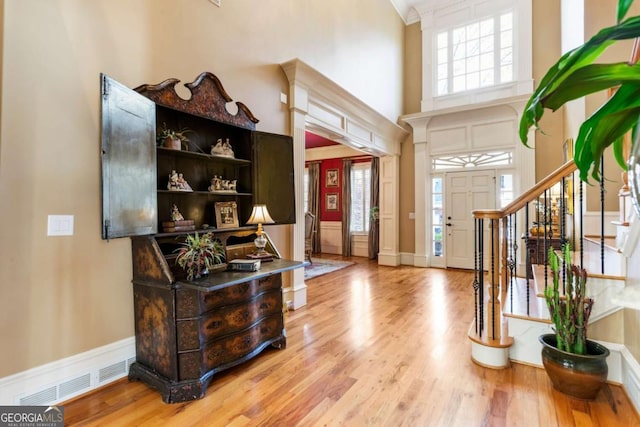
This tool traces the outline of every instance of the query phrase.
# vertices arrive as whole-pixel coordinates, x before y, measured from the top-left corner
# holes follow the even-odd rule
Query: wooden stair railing
[[[566,224],[567,212],[575,212],[575,191],[573,175],[577,168],[571,159],[502,209],[481,209],[472,211],[476,229],[474,276],[475,312],[473,325],[469,332],[469,337],[473,342],[492,347],[505,346],[509,341],[502,315],[506,288],[517,277],[518,253],[518,242],[522,240],[526,245],[531,241],[530,228],[531,203],[537,203],[536,210],[535,230],[539,231],[542,222],[542,237],[536,236],[536,242],[543,239],[543,253],[552,244],[547,227],[551,224],[552,206],[550,189],[557,189],[559,206],[554,206],[556,219],[560,220],[557,231],[560,236],[559,240],[562,244],[566,240],[568,223]],[[531,279],[531,254],[528,247],[524,261],[527,280]],[[543,199],[543,217],[539,217],[541,198]],[[580,206],[582,202],[582,185],[580,185]],[[483,365],[488,365],[478,360],[472,355],[475,361]],[[575,222],[570,234],[575,235]],[[485,221],[488,221],[488,231],[485,231]],[[518,223],[518,216],[522,217]]]

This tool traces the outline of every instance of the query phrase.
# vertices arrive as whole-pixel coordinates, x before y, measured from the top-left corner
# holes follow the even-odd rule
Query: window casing
[[[460,26],[437,32],[434,37],[435,55],[435,95],[440,96],[492,86],[513,81],[514,75],[513,45],[514,47],[513,12],[506,12]]]
[[[499,203],[501,208],[503,208],[507,205],[513,201],[515,192],[514,189],[514,177],[513,173],[501,173],[499,177]]]
[[[432,178],[432,190],[431,194],[432,200],[432,216],[431,220],[432,232],[432,253],[434,257],[443,257],[443,178],[440,176],[436,176]]]
[[[303,198],[304,204],[304,212],[308,212],[309,210],[309,168],[305,166],[304,173],[304,182],[303,186],[304,190],[304,194]]]
[[[365,163],[353,163],[351,173],[351,216],[350,233],[368,233],[369,229],[370,210],[371,174],[371,162]]]

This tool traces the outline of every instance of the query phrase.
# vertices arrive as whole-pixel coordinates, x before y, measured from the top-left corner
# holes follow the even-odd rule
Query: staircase
[[[573,263],[580,265],[589,272],[588,293],[595,301],[590,320],[590,330],[596,330],[599,324],[622,309],[618,302],[625,289],[626,259],[620,248],[628,236],[632,213],[628,192],[621,191],[621,211],[619,221],[614,222],[615,236],[604,236],[604,227],[595,234],[585,234],[583,223],[583,184],[574,177],[575,163],[569,161],[540,182],[533,188],[501,210],[479,210],[472,212],[476,223],[476,253],[474,271],[475,316],[468,334],[472,344],[471,353],[473,361],[482,366],[493,368],[507,368],[511,361],[541,366],[541,347],[538,341],[540,335],[553,332],[543,295],[545,287],[552,279],[546,264],[546,255],[549,248],[559,249],[564,243],[569,243],[574,250]]]

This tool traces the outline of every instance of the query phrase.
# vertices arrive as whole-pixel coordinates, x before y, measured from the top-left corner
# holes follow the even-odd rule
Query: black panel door
[[[102,238],[107,239],[130,236],[153,234],[157,233],[157,192],[155,130],[155,103],[105,75],[101,75],[102,113],[102,139]]]
[[[253,146],[254,188],[254,200],[256,204],[266,204],[270,214],[277,224],[295,224],[295,203],[294,180],[293,147],[293,139],[288,136],[259,132],[252,132]]]

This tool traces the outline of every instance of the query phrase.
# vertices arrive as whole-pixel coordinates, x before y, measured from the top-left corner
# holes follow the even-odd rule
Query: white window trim
[[[432,81],[434,98],[439,98],[451,95],[461,94],[478,91],[484,89],[493,89],[500,85],[508,86],[512,85],[516,76],[515,69],[517,52],[514,50],[517,43],[517,35],[516,30],[513,25],[513,19],[514,11],[510,8],[482,17],[478,17],[467,22],[462,22],[450,27],[442,28],[433,32],[433,40],[432,59],[436,72],[434,72]],[[454,53],[453,53],[455,46],[453,39],[454,30],[474,24],[478,24],[489,19],[493,19],[493,30],[492,34],[493,42],[492,46],[493,62],[492,70],[494,74],[494,82],[484,86],[480,85],[476,88],[454,91],[454,77],[453,73]],[[512,25],[511,29],[512,35],[512,41],[511,45],[512,55],[512,80],[502,82],[501,76],[501,51],[503,47],[500,42],[502,30],[501,25],[501,17],[506,14],[511,14]],[[447,75],[448,91],[442,94],[438,94],[438,77],[437,69],[440,64],[438,62],[438,55],[439,47],[437,41],[440,33],[446,33],[447,37]],[[466,72],[462,75],[466,77],[470,73]],[[469,57],[465,54],[464,58],[466,61]],[[468,40],[465,35],[465,42]],[[479,51],[478,56],[482,55]]]
[[[532,0],[493,0],[489,2],[482,0],[464,0],[453,3],[444,1],[430,2],[416,8],[420,16],[422,35],[422,85],[423,91],[420,111],[432,113],[474,104],[490,103],[523,95],[530,95],[533,91],[532,64]],[[435,96],[435,53],[434,34],[470,22],[508,10],[513,12],[513,81],[467,91]]]
[[[371,168],[372,162],[360,162],[351,164],[352,174],[353,178],[353,171],[358,169],[363,170],[368,169],[370,172]],[[370,227],[370,221],[369,224],[369,229],[362,231],[350,231],[350,236],[360,235],[365,236],[363,235],[368,235]],[[364,215],[367,215],[369,210],[370,210],[371,206],[369,206],[369,209],[365,209]],[[365,206],[368,202],[370,205],[370,201],[365,201]],[[366,220],[365,223],[366,225]]]

